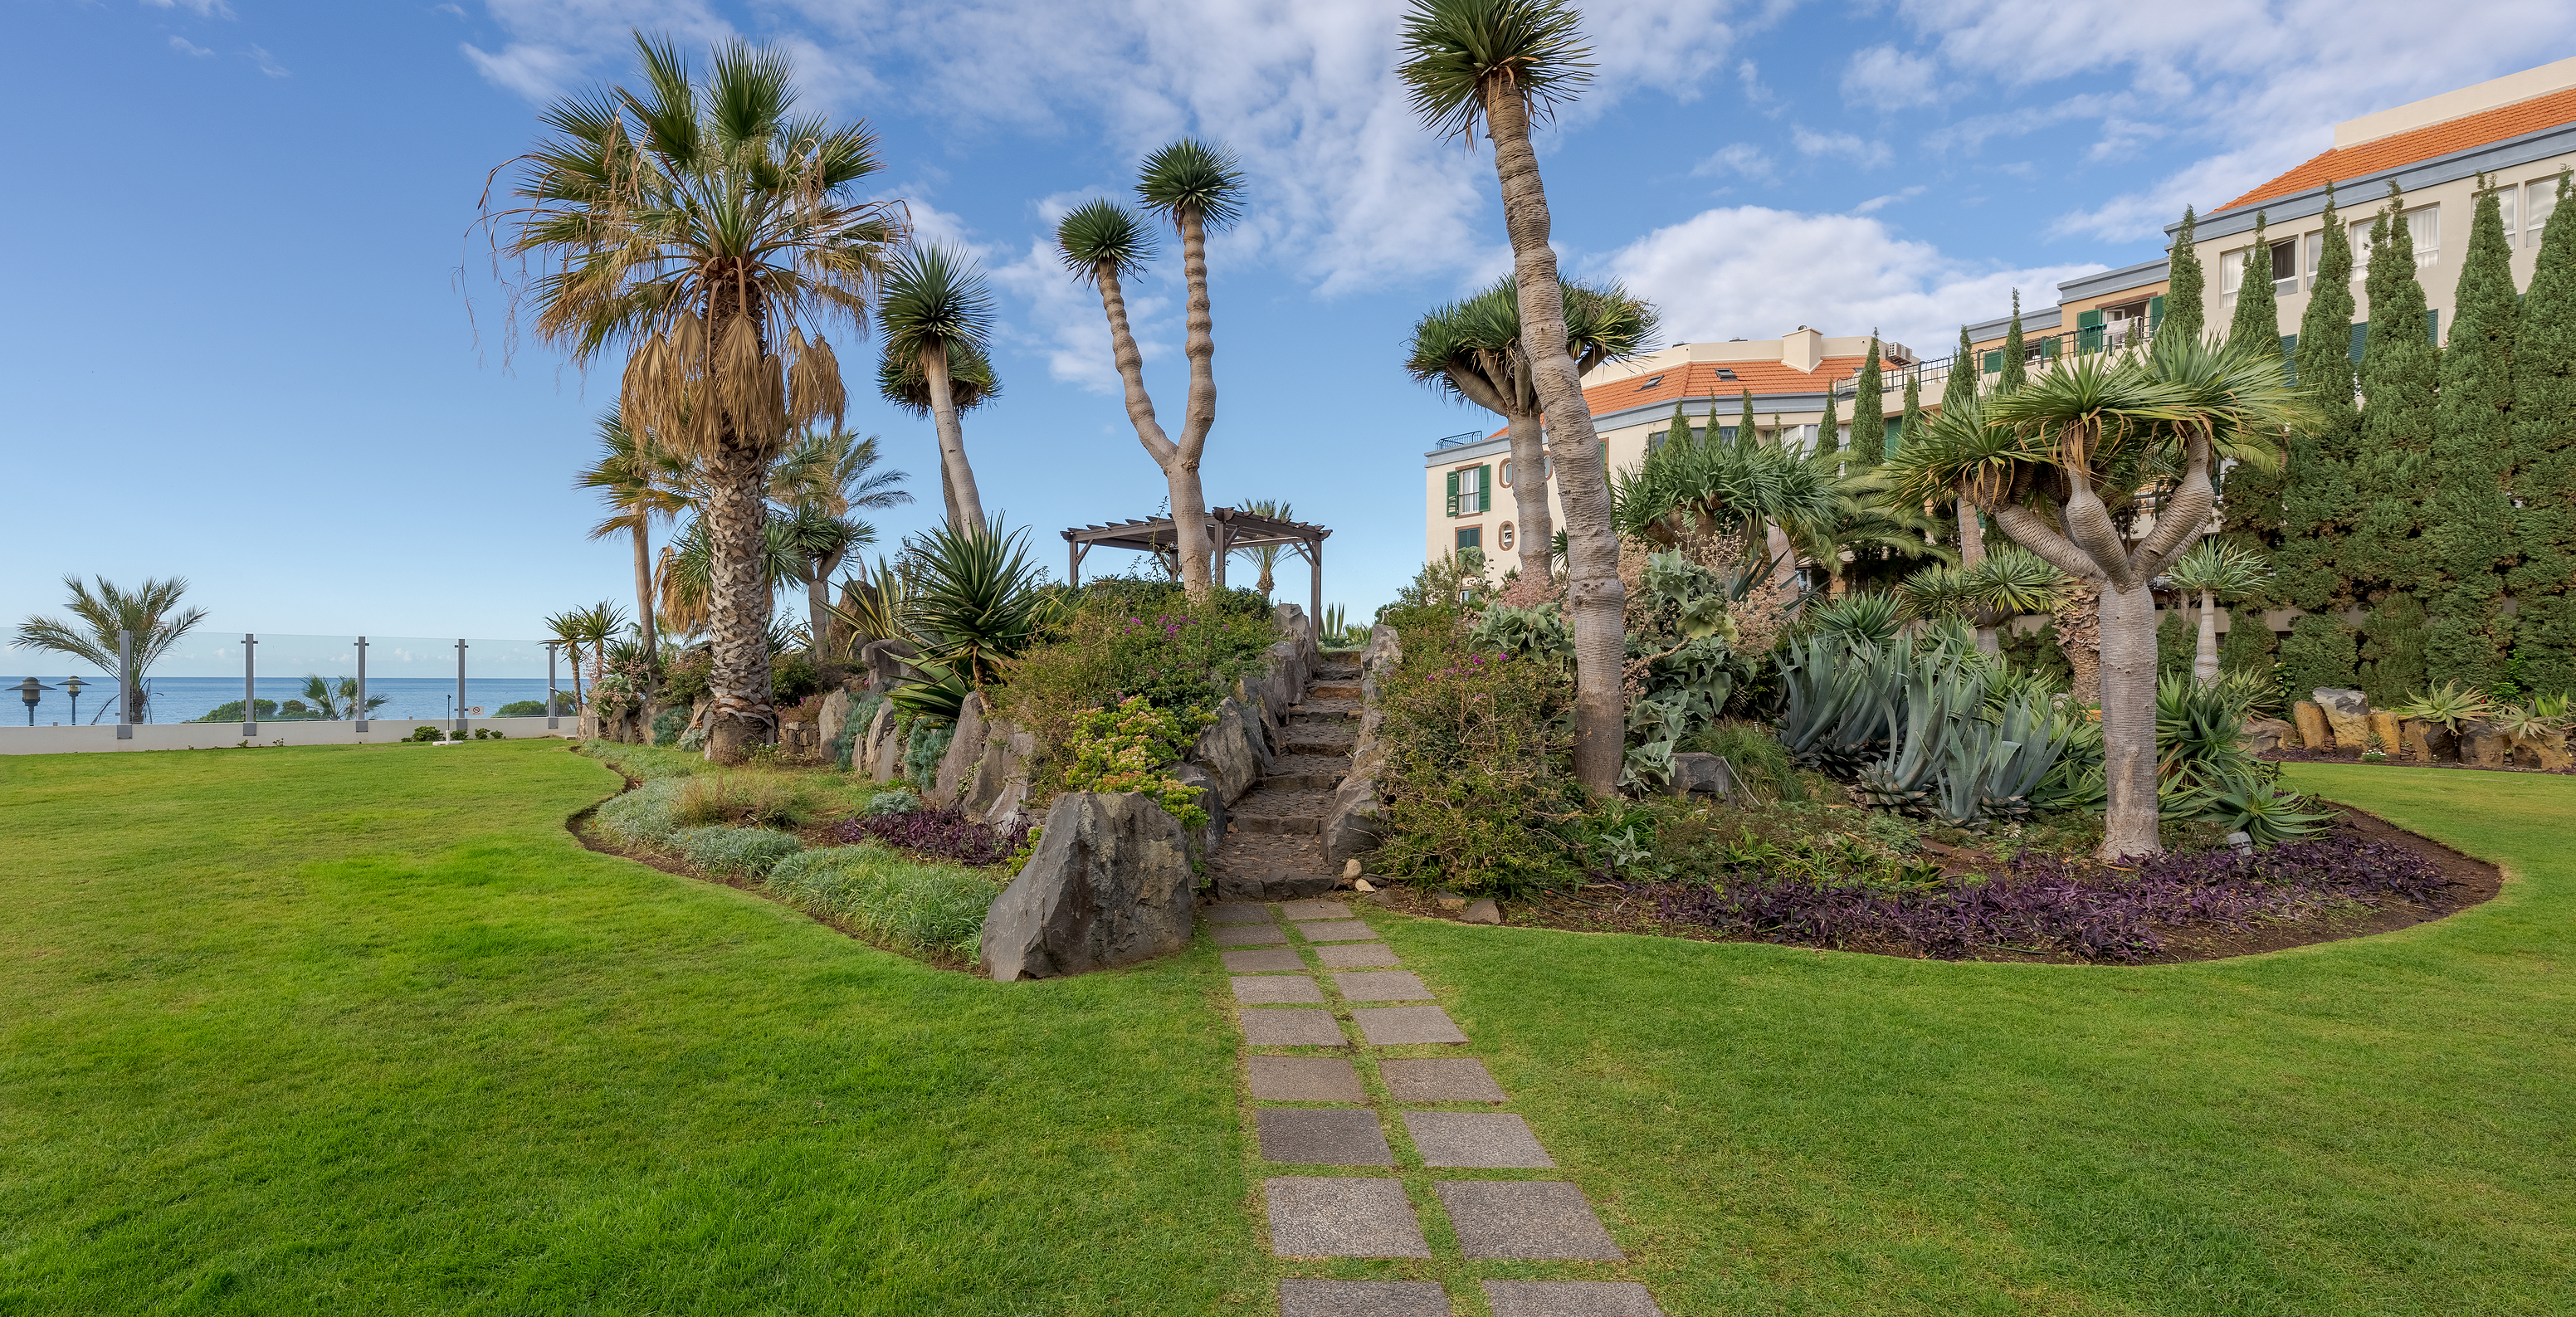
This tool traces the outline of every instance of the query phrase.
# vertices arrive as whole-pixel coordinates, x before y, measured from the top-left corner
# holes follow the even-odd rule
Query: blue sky
[[[571,484],[614,371],[586,378],[509,334],[509,301],[473,224],[486,175],[532,143],[546,98],[628,72],[631,27],[666,33],[691,50],[736,33],[786,48],[812,104],[874,125],[888,165],[877,193],[906,201],[922,233],[973,248],[999,295],[1001,400],[967,418],[984,503],[1033,530],[1040,561],[1061,570],[1063,526],[1153,513],[1164,492],[1120,408],[1097,303],[1046,255],[1053,217],[1088,195],[1123,194],[1143,153],[1187,130],[1240,150],[1253,185],[1249,217],[1212,252],[1219,408],[1205,476],[1211,501],[1275,497],[1329,527],[1325,594],[1365,615],[1418,566],[1421,449],[1488,420],[1409,383],[1398,366],[1414,318],[1507,267],[1489,159],[1417,127],[1392,77],[1395,4],[1018,0],[916,6],[852,0],[515,0],[454,4],[180,0],[19,0],[0,13],[13,192],[0,227],[19,258],[0,340],[8,498],[0,620],[58,607],[61,574],[187,575],[214,631],[528,637],[548,610],[632,594],[626,547],[585,538],[598,512]],[[2074,5],[2051,3],[1748,4],[1667,0],[1591,9],[1598,81],[1541,142],[1560,250],[1575,273],[1617,276],[1662,307],[1670,340],[1771,336],[1797,325],[1890,336],[1938,356],[1961,321],[1998,313],[2015,285],[2041,304],[2070,273],[2148,259],[2185,201],[2208,207],[2327,145],[2333,122],[2576,52],[2576,7],[2538,3],[2466,4],[2433,23],[2397,3]],[[880,435],[924,501],[878,518],[883,548],[928,525],[939,500],[929,425],[862,398],[849,423]],[[1158,405],[1176,419],[1183,383],[1176,256],[1132,290]],[[1283,596],[1304,598],[1303,569],[1283,574]]]

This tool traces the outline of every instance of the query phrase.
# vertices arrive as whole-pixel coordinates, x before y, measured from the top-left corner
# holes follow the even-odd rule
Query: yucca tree
[[[2201,685],[2213,685],[2219,677],[2219,652],[2215,620],[2217,605],[2250,594],[2269,582],[2273,573],[2262,555],[2250,549],[2213,538],[2205,538],[2174,561],[2164,575],[2176,589],[2199,595],[2198,633],[2193,675]]]
[[[1518,285],[1508,276],[1474,296],[1436,308],[1417,323],[1405,365],[1415,379],[1504,417],[1511,448],[1518,552],[1522,578],[1546,580],[1551,573],[1553,516],[1548,503],[1549,467],[1543,442],[1542,407],[1526,355],[1521,351]],[[1641,353],[1652,343],[1660,323],[1656,309],[1615,283],[1597,286],[1567,281],[1561,283],[1569,345],[1578,373]]]
[[[879,437],[859,438],[837,427],[809,431],[781,461],[771,477],[770,498],[789,509],[790,531],[806,560],[803,576],[808,593],[809,629],[822,653],[837,655],[843,651],[831,629],[830,583],[851,551],[876,543],[875,527],[851,514],[911,504],[913,496],[901,488],[906,472],[875,470],[881,458]]]
[[[768,467],[794,428],[845,410],[839,364],[822,332],[827,321],[865,326],[868,302],[901,232],[899,203],[862,199],[857,189],[881,167],[866,125],[795,116],[796,90],[783,52],[733,41],[717,49],[701,81],[670,44],[637,36],[642,83],[557,100],[541,116],[551,133],[525,157],[516,193],[526,204],[487,215],[512,229],[503,250],[540,266],[529,286],[536,334],[584,366],[614,348],[626,350],[619,415],[698,471],[711,550],[708,620],[712,661],[708,757],[727,762],[775,734],[766,643],[772,596],[761,569]]]
[[[600,451],[595,461],[577,476],[576,487],[597,491],[610,513],[589,531],[593,540],[624,534],[630,538],[643,649],[649,668],[657,654],[653,608],[654,572],[649,540],[652,520],[670,522],[691,507],[686,464],[665,453],[647,436],[630,431],[612,411],[601,414],[595,425]]]
[[[1406,60],[1399,70],[1417,114],[1438,134],[1473,136],[1481,125],[1493,146],[1507,232],[1513,251],[1523,344],[1542,409],[1567,527],[1569,607],[1576,647],[1575,769],[1579,781],[1597,793],[1615,790],[1626,747],[1623,678],[1625,589],[1617,577],[1618,550],[1604,451],[1581,392],[1580,373],[1566,345],[1566,312],[1550,234],[1551,218],[1531,140],[1531,124],[1574,96],[1592,77],[1577,13],[1562,0],[1411,0],[1400,35]]]
[[[82,661],[113,677],[119,672],[119,633],[129,633],[133,683],[124,721],[140,722],[145,702],[143,675],[170,647],[205,618],[204,609],[179,607],[189,584],[185,577],[148,578],[130,592],[99,576],[94,589],[73,573],[62,578],[69,595],[66,605],[73,622],[34,614],[20,623],[13,638],[13,647],[54,652]]]
[[[1955,567],[1940,565],[1916,571],[1898,582],[1896,592],[1911,612],[1920,617],[1962,616],[1974,627],[1977,651],[1993,656],[2001,652],[1996,628],[2017,614],[2046,614],[2058,607],[2072,581],[2064,572],[2032,552],[2017,545],[2002,545],[1976,563]]]
[[[2075,358],[1983,403],[1977,424],[1936,424],[1924,442],[1892,463],[1892,498],[1914,505],[1967,495],[2010,537],[2094,590],[2101,652],[2101,707],[2109,804],[2101,857],[2113,860],[2158,853],[2154,577],[2203,532],[2215,505],[2210,473],[2218,460],[2277,461],[2278,437],[2288,429],[2313,425],[2311,406],[2285,383],[2278,355],[2164,334],[2145,350]],[[2140,485],[2133,472],[2157,465],[2160,457],[2177,473],[2150,529],[2131,540],[2102,491],[2125,507],[2135,503]]]
[[[986,344],[994,319],[992,299],[981,274],[964,253],[938,246],[914,246],[906,248],[886,273],[876,315],[885,340],[879,381],[889,400],[911,406],[910,388],[887,389],[888,382],[918,372],[939,445],[946,518],[951,525],[981,525],[984,519],[978,488],[963,442],[953,365],[966,362],[978,400],[994,392]]]

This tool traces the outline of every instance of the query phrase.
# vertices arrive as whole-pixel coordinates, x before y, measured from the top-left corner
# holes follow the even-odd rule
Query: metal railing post
[[[467,642],[460,638],[456,643],[457,655],[457,695],[454,724],[452,730],[460,735],[467,730],[466,681],[466,658]]]
[[[244,637],[245,657],[245,693],[242,732],[246,739],[258,735],[255,695],[255,667],[254,650],[256,642],[254,635],[246,633]]]
[[[370,730],[366,689],[366,664],[367,638],[362,635],[357,638],[356,700],[354,711],[355,732],[365,733]]]
[[[557,642],[545,642],[548,653],[548,691],[546,704],[547,726],[550,731],[559,729],[559,719],[556,692],[557,672],[556,668],[557,652]]]
[[[117,728],[117,740],[133,740],[134,687],[131,650],[132,634],[130,630],[120,630],[118,638],[120,703],[120,716]]]

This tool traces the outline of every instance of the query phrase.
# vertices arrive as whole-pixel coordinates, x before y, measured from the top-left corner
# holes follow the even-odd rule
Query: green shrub
[[[678,830],[668,840],[689,864],[710,872],[734,875],[765,876],[782,860],[805,849],[794,835],[763,828],[718,826]]]
[[[921,798],[909,788],[903,788],[871,794],[864,808],[866,814],[879,816],[914,812],[921,807]]]
[[[674,746],[686,727],[690,716],[690,710],[685,707],[665,708],[653,718],[651,726],[653,745],[660,747]]]
[[[1686,740],[1681,749],[1725,757],[1739,781],[1759,798],[1776,801],[1799,801],[1807,798],[1806,782],[1796,771],[1788,752],[1768,725],[1730,718],[1710,724]]]
[[[885,699],[881,694],[870,692],[857,700],[839,736],[829,750],[832,761],[839,769],[846,771],[852,769],[857,744],[872,724]]]
[[[781,705],[801,700],[821,688],[821,678],[809,654],[802,651],[792,651],[777,656],[773,661],[771,673],[773,702]]]
[[[954,724],[924,719],[914,722],[906,740],[901,766],[901,777],[912,783],[919,792],[926,793],[931,789],[939,762],[944,756],[954,736]]]
[[[810,786],[792,774],[760,771],[719,772],[689,777],[675,802],[682,827],[729,825],[756,827],[794,827],[810,820],[816,811],[815,793]]]
[[[666,662],[660,684],[660,698],[685,707],[709,695],[712,669],[711,649],[701,646],[683,652]]]
[[[767,888],[785,901],[818,916],[841,919],[866,932],[916,950],[970,960],[976,957],[984,915],[1002,888],[977,871],[960,866],[918,862],[877,844],[812,849],[783,859],[768,873]]]
[[[1215,722],[1214,714],[1156,708],[1142,696],[1131,696],[1113,709],[1094,710],[1082,716],[1060,756],[1069,762],[1062,778],[1066,788],[1073,791],[1146,794],[1189,829],[1205,827],[1210,817],[1198,801],[1201,789],[1186,785],[1166,770],[1185,754],[1201,729]]]
[[[1219,700],[1237,678],[1255,669],[1279,634],[1259,596],[1248,591],[1223,591],[1195,608],[1178,586],[1115,578],[1086,585],[1034,648],[1003,665],[1002,703],[1013,723],[1032,733],[1048,754],[1069,743],[1086,713],[1138,697],[1157,708],[1190,714]]]
[[[493,716],[498,717],[545,716],[545,702],[541,700],[522,700],[508,703],[498,707]]]
[[[419,726],[405,739],[417,743],[429,743],[441,740],[443,735],[438,728],[427,726]]]

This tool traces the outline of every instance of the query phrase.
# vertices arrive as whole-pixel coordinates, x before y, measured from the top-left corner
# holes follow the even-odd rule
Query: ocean
[[[25,679],[21,673],[0,689],[0,724],[23,726],[115,724],[115,682],[84,676],[76,711],[61,675],[36,674],[39,681],[53,689],[40,691],[38,704],[28,707],[14,684]],[[192,721],[215,709],[242,700],[240,677],[154,677],[146,680],[151,697],[146,720],[159,724]],[[433,720],[453,716],[458,684],[452,677],[378,677],[370,673],[367,695],[385,700],[368,716],[382,720]],[[542,677],[469,677],[464,684],[469,717],[490,717],[509,702],[546,700],[547,680]],[[261,677],[256,681],[256,698],[280,703],[304,697],[305,676]],[[556,685],[569,700],[572,684],[567,674]]]

